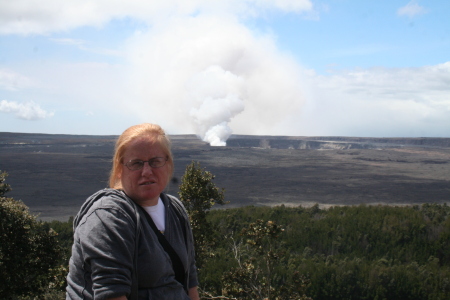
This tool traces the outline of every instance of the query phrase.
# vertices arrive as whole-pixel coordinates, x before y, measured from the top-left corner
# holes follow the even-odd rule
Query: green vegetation
[[[322,210],[317,205],[310,208],[278,206],[273,208],[265,207],[247,207],[243,208],[211,211],[209,221],[221,229],[217,234],[221,242],[217,246],[215,260],[209,261],[202,271],[202,283],[216,294],[222,292],[226,285],[227,273],[230,269],[239,267],[240,263],[235,249],[248,244],[249,230],[254,231],[255,224],[259,226],[265,222],[273,228],[280,225],[284,230],[276,230],[278,238],[260,243],[268,249],[277,249],[276,259],[270,262],[272,268],[270,284],[277,290],[292,282],[291,274],[301,274],[307,287],[305,293],[313,299],[450,299],[450,207],[446,205],[425,204],[421,206],[405,207],[379,206],[352,206],[334,207]],[[252,262],[261,269],[268,265],[264,256],[276,252],[264,251],[252,253]],[[257,299],[250,296],[238,299]],[[226,274],[218,280],[219,274]],[[285,296],[277,299],[290,299]]]
[[[12,189],[5,182],[8,173],[0,172],[0,299],[18,299],[20,296],[23,299],[33,299],[28,297],[42,296],[48,292],[49,287],[54,287],[57,283],[57,275],[60,271],[59,265],[63,260],[62,252],[56,237],[57,233],[48,227],[42,222],[37,221],[35,216],[30,214],[26,205],[4,195]]]

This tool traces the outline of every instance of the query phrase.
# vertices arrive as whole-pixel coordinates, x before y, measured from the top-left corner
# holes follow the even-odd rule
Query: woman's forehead
[[[148,136],[144,136],[142,137],[138,137],[131,141],[128,145],[125,150],[125,155],[129,154],[130,153],[142,153],[140,154],[149,153],[147,154],[156,153],[163,153],[164,155],[164,147],[162,147],[161,143],[158,141],[153,137]]]

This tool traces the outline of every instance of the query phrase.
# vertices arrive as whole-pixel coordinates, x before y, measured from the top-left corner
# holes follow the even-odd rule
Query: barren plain
[[[168,188],[169,193],[176,195],[181,178],[187,165],[194,161],[200,162],[201,166],[215,175],[215,182],[218,187],[225,189],[225,199],[230,202],[222,208],[250,205],[272,205],[308,206],[316,204],[323,206],[368,204],[410,205],[426,203],[450,203],[450,138],[365,138],[343,137],[308,137],[232,136],[225,147],[211,147],[193,135],[171,136],[175,161],[174,179]],[[9,173],[7,180],[13,190],[6,195],[22,201],[42,220],[65,220],[75,215],[83,202],[91,194],[107,185],[114,144],[116,136],[94,136],[0,133],[0,170]]]

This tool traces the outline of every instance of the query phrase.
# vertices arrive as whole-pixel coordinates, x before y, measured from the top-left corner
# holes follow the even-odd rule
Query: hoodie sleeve
[[[115,207],[103,207],[91,211],[77,229],[77,234],[83,255],[83,267],[85,270],[85,276],[91,276],[92,287],[94,294],[94,299],[106,299],[130,294],[131,292],[133,261],[134,249],[135,245],[134,241],[136,232],[133,220],[122,209]]]

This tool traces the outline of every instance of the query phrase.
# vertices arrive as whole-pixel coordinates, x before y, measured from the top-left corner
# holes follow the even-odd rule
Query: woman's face
[[[129,170],[127,166],[123,165],[122,170],[119,176],[121,181],[123,190],[133,201],[142,206],[149,206],[156,205],[160,194],[165,188],[169,179],[169,167],[167,161],[164,166],[157,168],[150,167],[147,161],[156,157],[167,157],[158,143],[153,142],[151,138],[144,136],[145,137],[140,137],[131,142],[127,149],[125,150],[122,163],[126,163],[132,160],[140,160],[145,161],[143,168],[139,170]]]

